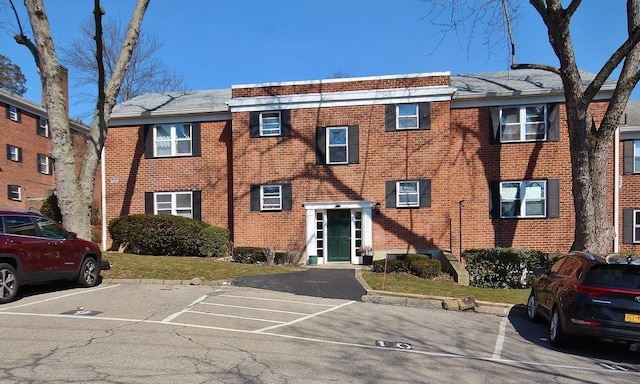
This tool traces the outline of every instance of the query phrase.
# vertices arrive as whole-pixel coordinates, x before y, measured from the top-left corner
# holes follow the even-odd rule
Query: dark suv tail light
[[[596,287],[578,284],[574,284],[573,287],[577,293],[587,296],[592,297],[599,297],[604,296],[608,294],[615,293],[622,294],[635,295],[639,295],[640,291],[634,290],[630,290],[611,288],[600,287]]]

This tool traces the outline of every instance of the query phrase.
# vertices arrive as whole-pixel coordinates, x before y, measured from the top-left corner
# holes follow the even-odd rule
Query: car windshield
[[[598,265],[593,267],[588,273],[583,283],[586,285],[613,288],[625,289],[640,290],[640,266],[630,265],[615,264],[613,265]]]

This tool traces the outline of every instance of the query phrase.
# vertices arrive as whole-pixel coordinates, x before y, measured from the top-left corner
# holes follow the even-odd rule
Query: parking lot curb
[[[412,307],[419,308],[444,309],[451,310],[472,311],[478,313],[494,315],[504,317],[517,312],[521,312],[526,315],[526,307],[522,312],[523,306],[515,306],[511,304],[497,303],[473,300],[473,298],[466,298],[462,299],[449,297],[443,297],[404,293],[374,290],[368,285],[362,276],[362,269],[355,269],[355,276],[358,281],[366,291],[366,295],[362,296],[362,301],[371,303]]]

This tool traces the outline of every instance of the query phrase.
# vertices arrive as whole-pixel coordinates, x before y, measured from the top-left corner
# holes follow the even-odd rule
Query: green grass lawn
[[[103,257],[111,263],[111,269],[100,273],[104,279],[145,279],[190,280],[196,277],[201,279],[205,284],[213,281],[230,279],[235,277],[256,275],[286,273],[304,270],[306,267],[274,266],[264,266],[252,264],[243,264],[226,261],[222,261],[212,258],[164,256],[148,256],[119,253],[104,253]],[[492,289],[461,286],[451,282],[426,280],[407,275],[383,274],[375,273],[364,270],[363,277],[370,287],[375,290],[443,297],[465,298],[470,296],[477,300],[513,304],[525,304],[528,297],[529,289]]]

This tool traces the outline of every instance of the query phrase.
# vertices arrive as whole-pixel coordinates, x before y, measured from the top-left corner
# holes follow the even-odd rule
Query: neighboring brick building
[[[464,249],[499,246],[528,247],[550,252],[566,251],[572,243],[574,219],[571,190],[571,170],[562,83],[557,75],[540,70],[518,71],[452,76],[448,72],[244,85],[233,85],[232,89],[143,95],[115,107],[105,148],[107,220],[123,215],[143,212],[180,214],[230,229],[236,246],[269,246],[280,250],[303,249],[307,256],[316,255],[319,263],[342,262],[361,264],[360,246],[372,246],[379,258],[387,253],[422,252],[437,256],[444,248],[458,254]],[[602,117],[615,85],[612,81],[605,85],[592,106],[595,119]]]
[[[4,151],[6,155],[0,156],[0,191],[3,191],[0,200],[0,205],[25,208],[40,208],[44,200],[54,192],[53,164],[50,158],[51,148],[51,142],[47,116],[47,112],[42,106],[0,88],[0,108],[4,109],[0,120],[0,149]],[[77,156],[81,157],[86,147],[85,138],[89,128],[79,122],[70,121],[70,127]]]
[[[632,252],[636,253],[640,252],[640,136],[640,100],[629,100],[621,124],[616,155],[618,160],[616,174],[620,175],[614,195],[619,197],[615,204],[615,211],[614,222],[621,237],[621,251]]]

